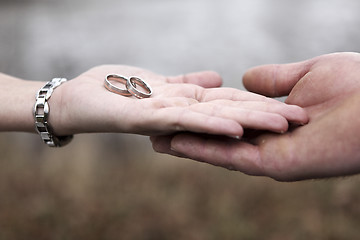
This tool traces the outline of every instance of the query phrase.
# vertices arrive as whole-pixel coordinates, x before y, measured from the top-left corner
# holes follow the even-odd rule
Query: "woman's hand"
[[[52,126],[56,135],[65,135],[88,132],[119,132],[149,135],[163,135],[181,131],[242,137],[244,128],[262,129],[277,132],[285,132],[288,128],[288,121],[302,124],[308,121],[307,114],[300,107],[288,105],[253,93],[229,88],[215,88],[220,86],[222,81],[218,74],[211,72],[202,72],[173,77],[165,77],[142,69],[126,66],[108,65],[93,68],[78,77],[63,84],[55,90],[49,104],[51,108],[49,122]],[[103,87],[105,76],[112,73],[121,75],[125,77],[137,76],[147,82],[153,89],[153,94],[150,98],[140,99],[133,97],[125,97],[111,92]]]

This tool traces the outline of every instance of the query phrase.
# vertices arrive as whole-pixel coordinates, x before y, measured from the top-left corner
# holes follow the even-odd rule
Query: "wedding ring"
[[[132,94],[127,89],[123,89],[114,85],[109,81],[114,81],[119,82],[125,85],[130,81],[126,78],[122,76],[115,74],[110,74],[106,76],[104,84],[105,88],[110,91],[121,95],[124,96],[131,96]]]
[[[126,87],[129,93],[140,99],[143,98],[149,98],[152,94],[153,92],[150,86],[143,80],[137,77],[131,77],[127,80],[126,85]],[[136,88],[137,84],[138,85],[146,91],[146,92],[141,91]]]

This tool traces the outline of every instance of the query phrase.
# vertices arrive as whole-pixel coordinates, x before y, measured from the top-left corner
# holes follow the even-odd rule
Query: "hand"
[[[244,76],[244,85],[248,90],[274,97],[290,94],[285,103],[298,105],[304,107],[310,118],[309,124],[294,129],[284,134],[257,133],[246,141],[238,141],[231,139],[213,139],[191,134],[183,134],[173,137],[153,138],[153,147],[158,151],[190,158],[244,172],[248,174],[269,176],[277,180],[286,181],[347,175],[360,173],[360,54],[354,53],[340,53],[322,56],[306,61],[292,64],[260,66],[249,70]]]
[[[199,133],[218,134],[230,136],[242,136],[244,127],[259,129],[264,129],[277,132],[283,132],[287,130],[289,121],[301,123],[306,123],[308,118],[304,110],[297,106],[292,106],[255,94],[234,89],[227,89],[213,88],[221,85],[222,81],[218,74],[211,72],[197,73],[174,77],[165,77],[135,67],[108,65],[94,68],[76,78],[65,83],[55,90],[50,100],[51,111],[49,121],[53,126],[55,134],[64,135],[87,132],[120,132],[150,135],[170,134],[179,131],[190,131]],[[151,85],[154,93],[149,99],[138,99],[134,97],[125,97],[108,91],[103,86],[105,75],[114,73],[127,77],[138,76]]]

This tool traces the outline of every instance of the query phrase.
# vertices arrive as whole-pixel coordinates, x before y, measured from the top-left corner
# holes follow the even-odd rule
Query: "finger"
[[[155,130],[162,134],[171,132],[188,131],[199,133],[204,133],[218,135],[234,136],[239,137],[243,135],[243,129],[241,125],[236,121],[230,118],[219,117],[217,116],[213,116],[198,112],[185,108],[173,107],[175,108],[171,108],[161,109],[153,113],[148,120],[146,124],[144,124],[144,120],[140,120],[140,124],[143,126],[156,126]],[[139,126],[138,129],[142,129]],[[152,133],[147,135],[153,135]]]
[[[192,134],[179,134],[174,137],[171,142],[171,149],[177,153],[185,156],[196,161],[205,162],[216,166],[220,166],[228,169],[240,171],[250,175],[263,175],[262,166],[259,154],[258,148],[250,144],[241,141],[228,138],[227,139],[221,138],[208,138]]]
[[[267,96],[276,97],[288,95],[296,83],[309,71],[311,66],[313,62],[311,59],[307,61],[289,64],[280,64],[266,65],[257,67],[250,69],[244,74],[243,79],[243,83],[246,89],[250,91],[265,95]]]
[[[218,106],[226,108],[235,108],[231,111],[235,112],[240,109],[252,111],[259,111],[263,112],[279,114],[285,118],[290,122],[300,124],[306,124],[309,120],[308,115],[304,109],[298,106],[286,104],[282,102],[278,101],[274,102],[254,101],[239,101],[217,100],[212,101],[206,103],[211,103],[214,107]],[[196,107],[195,105],[192,107]]]
[[[152,99],[144,99],[144,101],[132,101],[132,107],[128,111],[121,113],[123,122],[119,128],[126,128],[125,132],[147,135],[161,135],[168,134],[180,131],[188,131],[220,135],[237,136],[242,136],[243,132],[243,129],[241,125],[233,119],[213,116],[192,110],[190,106],[197,102],[192,99],[184,98],[167,98],[160,101]],[[121,123],[115,117],[113,121],[117,122]]]
[[[173,135],[168,135],[164,136],[151,136],[150,139],[153,148],[156,152],[160,153],[164,153],[178,157],[182,157],[185,158],[187,157],[182,154],[178,153],[172,150],[171,149],[171,141],[173,137]]]
[[[301,179],[299,172],[303,174],[309,174],[313,169],[305,169],[302,165],[304,161],[294,160],[298,157],[290,154],[297,150],[288,135],[279,135],[269,134],[260,137],[255,145],[246,142],[228,138],[226,139],[205,137],[188,133],[190,134],[179,134],[173,137],[170,147],[171,151],[197,161],[203,162],[233,170],[239,171],[249,175],[263,176],[267,176],[280,181],[292,181]],[[276,140],[272,141],[275,135]]]
[[[212,88],[210,89],[205,89],[202,93],[201,99],[198,99],[199,101],[204,102],[220,99],[225,99],[235,101],[253,101],[274,102],[280,102],[276,100],[271,98],[265,97],[265,96],[238,89],[232,88]]]
[[[143,101],[140,107],[138,111],[130,111],[124,115],[129,123],[124,125],[129,125],[127,132],[148,135],[162,135],[180,131],[187,131],[220,135],[237,136],[242,136],[243,132],[243,129],[239,123],[229,118],[225,118],[214,116],[191,110],[189,106],[184,105],[174,106],[169,105],[164,107],[160,105],[153,105],[153,101]],[[139,114],[140,111],[143,114]],[[171,99],[169,99],[170,103]]]
[[[207,103],[205,104],[200,104],[192,105],[191,109],[200,113],[211,116],[222,118],[231,119],[239,123],[244,128],[248,128],[262,130],[267,130],[282,133],[288,130],[288,122],[285,117],[275,113],[270,112],[258,111],[250,109],[244,109],[237,107],[230,107],[225,105],[211,104]]]
[[[222,80],[221,76],[217,73],[212,71],[205,71],[203,72],[191,73],[183,75],[170,77],[167,77],[166,81],[169,83],[188,83],[197,85],[201,86],[205,88],[209,88],[220,87],[222,84]]]

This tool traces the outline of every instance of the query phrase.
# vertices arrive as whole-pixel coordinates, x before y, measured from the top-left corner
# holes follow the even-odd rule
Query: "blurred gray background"
[[[77,135],[72,144],[62,149],[47,149],[36,135],[19,133],[0,133],[0,239],[249,239],[354,239],[359,236],[360,208],[359,177],[328,181],[293,183],[278,183],[266,178],[251,177],[206,165],[153,153],[147,138],[120,134]],[[31,80],[47,81],[54,77],[72,78],[99,64],[125,64],[145,68],[164,75],[173,75],[202,70],[215,70],[223,76],[225,86],[242,88],[242,75],[248,68],[262,64],[300,61],[323,54],[341,51],[360,51],[360,1],[352,0],[210,0],[101,0],[0,0],[0,72]]]
[[[162,74],[176,74],[207,69],[215,70],[222,74],[226,86],[241,87],[241,76],[247,68],[264,63],[282,63],[303,60],[322,54],[340,51],[359,51],[360,2],[353,0],[304,0],[300,1],[278,0],[253,0],[249,1],[239,0],[184,0],[180,1],[168,0],[107,0],[99,1],[91,0],[63,1],[47,0],[9,0],[0,2],[0,51],[1,57],[0,71],[20,77],[45,81],[55,76],[73,77],[96,65],[110,63],[133,65],[149,69]]]

